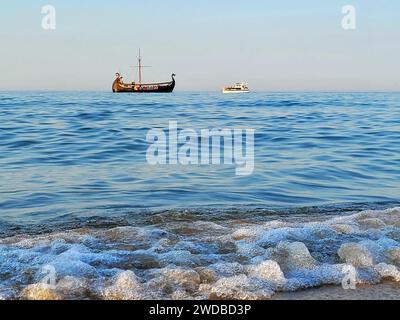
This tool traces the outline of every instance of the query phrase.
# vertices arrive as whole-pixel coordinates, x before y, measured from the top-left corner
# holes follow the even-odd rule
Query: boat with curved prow
[[[113,83],[112,88],[113,93],[170,93],[174,91],[175,85],[175,74],[172,74],[172,81],[169,82],[151,83],[146,84],[142,83],[142,71],[143,65],[142,67],[140,51],[139,49],[138,65],[139,75],[139,82],[137,83],[133,82],[129,83],[124,83],[123,78],[120,73],[116,73],[116,78]]]
[[[123,83],[123,79],[119,73],[117,73],[116,78],[112,86],[112,91],[115,93],[170,93],[174,91],[175,85],[175,74],[172,74],[172,81],[168,82],[158,83],[145,84],[132,82],[133,83]]]

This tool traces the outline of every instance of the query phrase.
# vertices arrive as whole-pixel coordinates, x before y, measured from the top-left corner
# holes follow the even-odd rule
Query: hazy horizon
[[[361,93],[385,93],[400,94],[400,89],[398,90],[334,90],[273,90],[251,90],[250,93],[290,93],[327,93],[325,94],[334,93],[347,93],[352,94]],[[4,89],[0,89],[0,92],[5,93],[58,93],[78,92],[85,93],[95,93],[97,92],[102,93],[113,92],[107,88],[105,89],[41,89],[16,89],[10,90]],[[212,89],[214,90],[198,89],[178,89],[174,89],[173,93],[220,93],[222,88]],[[127,93],[120,93],[123,94],[130,95],[128,91]]]
[[[314,0],[306,0],[300,4],[295,1],[253,1],[249,3],[234,3],[225,0],[217,2],[206,1],[196,4],[173,0],[168,2],[156,1],[149,3],[121,0],[110,3],[100,3],[90,0],[83,3],[74,0],[67,2],[34,0],[23,5],[8,2],[3,4],[0,33],[2,45],[0,52],[0,91],[110,91],[115,72],[121,72],[127,82],[137,78],[136,71],[130,67],[136,64],[139,47],[142,52],[143,64],[153,66],[143,70],[144,82],[169,81],[171,73],[177,73],[177,91],[216,92],[223,86],[242,81],[247,81],[253,91],[263,92],[400,92],[400,22],[398,18],[400,3],[393,0],[378,2],[370,0],[321,2]],[[56,8],[56,30],[43,30],[41,7],[50,4]],[[341,25],[343,5],[353,5],[356,9],[356,30],[344,30]]]

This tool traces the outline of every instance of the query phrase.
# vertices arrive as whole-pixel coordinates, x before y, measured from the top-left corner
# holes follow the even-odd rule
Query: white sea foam
[[[345,262],[351,264],[355,267],[369,267],[373,265],[372,255],[368,249],[364,246],[360,244],[356,243],[345,243],[339,248],[338,253],[339,257]]]
[[[248,277],[243,274],[237,276],[222,278],[212,285],[201,285],[200,291],[206,294],[209,298],[216,299],[225,299],[230,300],[234,299],[241,300],[252,300],[267,299],[271,298],[274,293],[274,286],[267,282],[260,279]]]
[[[267,260],[260,263],[256,265],[250,265],[248,268],[248,275],[252,277],[257,278],[264,280],[269,281],[278,285],[283,285],[285,282],[285,277],[279,265],[276,261],[271,260]]]
[[[104,229],[88,228],[37,235],[21,235],[0,239],[0,297],[4,299],[71,299],[75,298],[114,299],[204,299],[211,298],[234,299],[268,299],[278,291],[293,291],[330,284],[341,285],[344,275],[344,266],[350,264],[356,268],[355,283],[376,283],[383,280],[400,281],[400,208],[386,210],[366,211],[346,216],[336,216],[316,219],[299,217],[293,222],[284,218],[270,220],[264,217],[255,223],[242,218],[208,222],[206,216],[202,217],[205,221],[194,221],[190,223],[171,218],[161,224],[146,227],[130,226]],[[56,286],[52,289],[41,282],[46,275],[42,269],[47,265],[54,266]]]

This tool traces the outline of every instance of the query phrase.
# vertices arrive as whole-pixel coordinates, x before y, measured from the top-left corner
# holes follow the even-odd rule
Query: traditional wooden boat
[[[142,71],[143,65],[142,67],[140,51],[139,49],[138,65],[139,75],[139,83],[131,82],[133,83],[124,83],[123,78],[120,73],[116,73],[116,78],[113,83],[112,88],[113,93],[170,93],[174,91],[175,85],[175,74],[172,74],[172,81],[168,82],[154,83],[147,83],[149,84],[142,83]]]
[[[112,86],[113,92],[118,93],[124,93],[122,92],[129,93],[127,92],[136,93],[169,93],[173,92],[175,85],[175,74],[172,74],[172,81],[168,82],[160,83],[153,83],[149,84],[137,83],[134,82],[130,83],[123,83],[123,79],[119,73],[117,73],[116,78]]]

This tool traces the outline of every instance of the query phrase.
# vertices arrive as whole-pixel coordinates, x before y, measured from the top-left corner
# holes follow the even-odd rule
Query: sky
[[[146,82],[169,81],[171,73],[177,73],[177,91],[215,91],[226,85],[245,80],[253,90],[262,91],[400,91],[400,0],[331,0],[327,1],[315,0],[254,0],[250,1],[224,0],[213,1],[155,0],[138,1],[126,0],[103,1],[51,0],[10,1],[0,0],[0,90],[110,90],[116,71],[121,72],[126,80],[137,80],[137,72],[131,66],[135,66],[139,48],[142,52],[143,64],[152,66],[143,70],[143,77]],[[44,5],[53,5],[56,10],[56,30],[45,30],[41,27],[44,15],[40,12]],[[344,30],[341,25],[344,15],[341,8],[345,5],[353,5],[356,9],[356,30]]]

